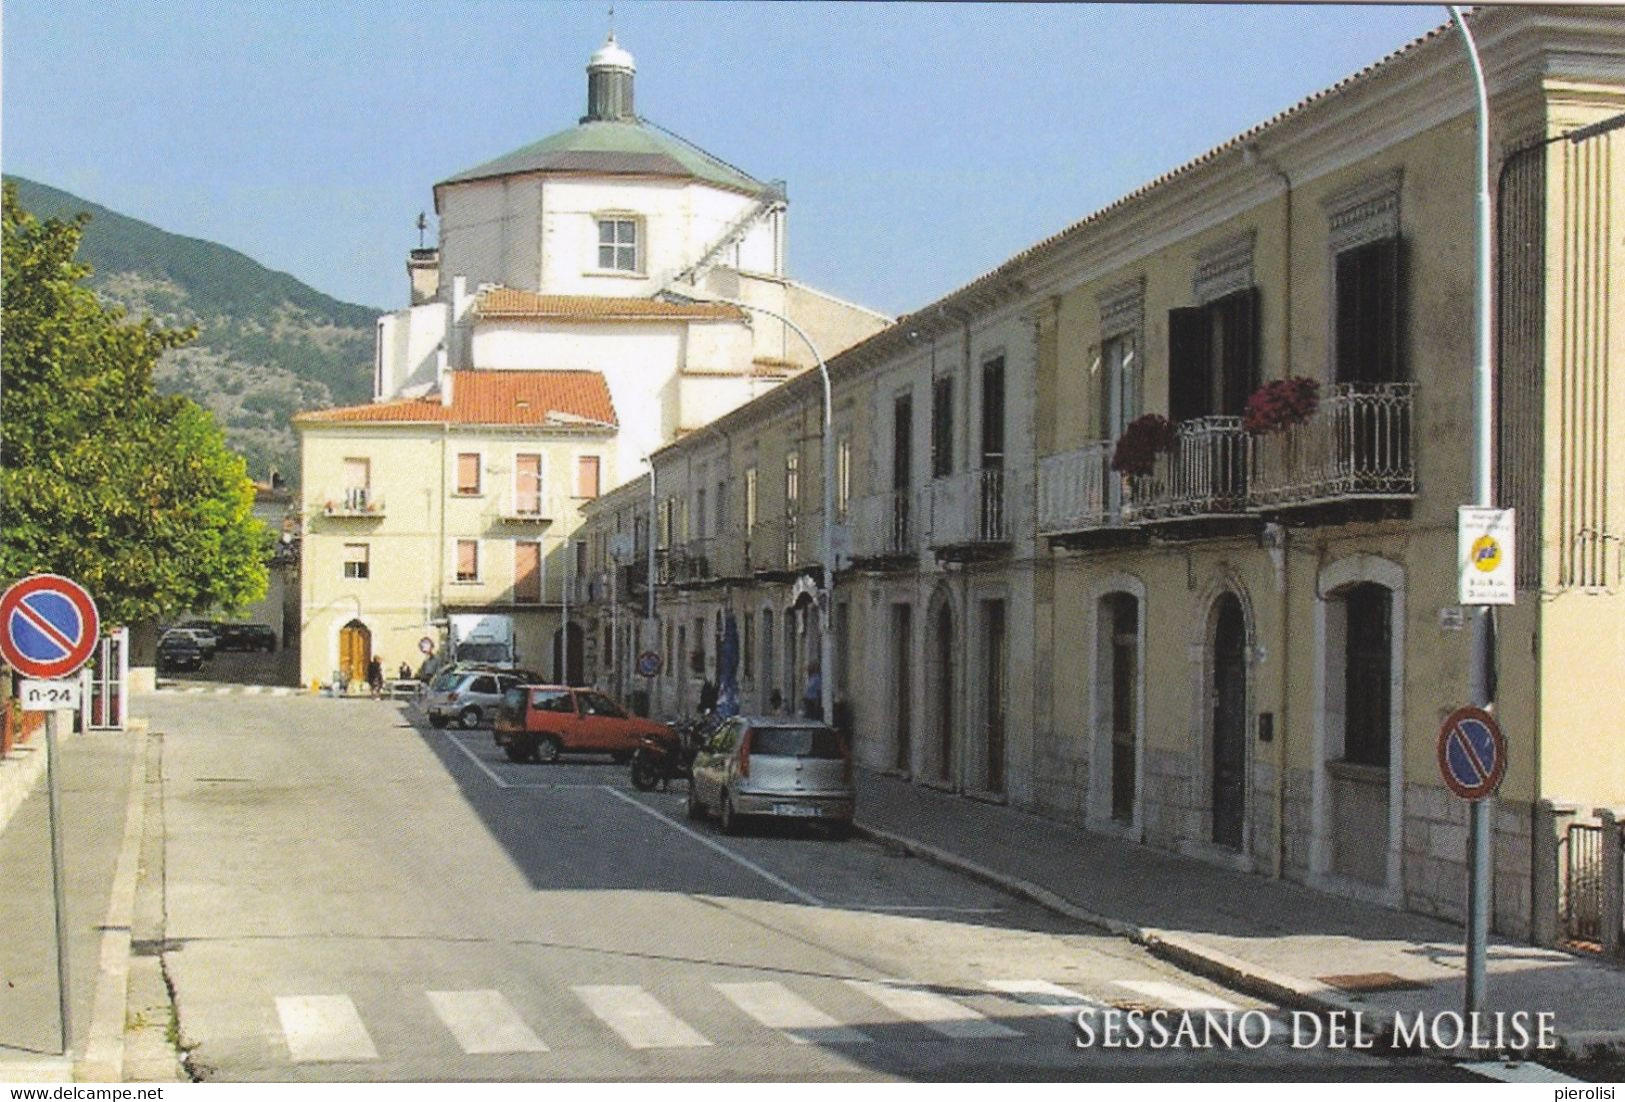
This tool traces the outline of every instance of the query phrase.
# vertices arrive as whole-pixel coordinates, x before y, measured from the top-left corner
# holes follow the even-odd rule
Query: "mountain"
[[[149,315],[169,327],[197,325],[200,335],[190,346],[164,354],[155,377],[160,391],[187,395],[212,411],[224,430],[228,444],[247,458],[250,475],[263,481],[274,467],[292,483],[298,480],[297,442],[288,419],[297,411],[363,402],[370,397],[377,309],[336,301],[286,274],[269,270],[244,254],[213,242],[177,235],[39,183],[8,174],[5,179],[16,184],[21,207],[40,217],[70,218],[82,211],[90,213],[78,258],[94,268],[89,283],[104,300],[122,306],[134,317]]]

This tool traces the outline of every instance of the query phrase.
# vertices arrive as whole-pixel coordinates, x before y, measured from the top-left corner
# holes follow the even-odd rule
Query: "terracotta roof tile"
[[[587,422],[618,423],[609,390],[601,373],[586,371],[540,371],[476,370],[450,372],[453,400],[450,406],[443,405],[437,392],[421,398],[395,400],[300,413],[293,418],[296,423],[438,423],[472,425],[543,425],[566,426]]]
[[[680,320],[743,320],[744,315],[737,307],[716,303],[673,303],[658,299],[572,295],[543,295],[521,290],[500,287],[482,291],[475,306],[482,318],[552,318],[576,320],[663,319]]]

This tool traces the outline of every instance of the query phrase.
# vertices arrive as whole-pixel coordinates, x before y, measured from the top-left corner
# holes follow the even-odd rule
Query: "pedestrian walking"
[[[699,695],[699,710],[701,714],[707,714],[715,710],[718,701],[719,693],[717,685],[708,678],[702,684]]]
[[[381,699],[384,681],[382,664],[379,658],[375,654],[369,661],[367,672],[367,678],[372,699]]]
[[[783,713],[784,709],[784,703],[781,691],[776,687],[771,690],[769,701],[769,713],[773,715],[779,715]]]

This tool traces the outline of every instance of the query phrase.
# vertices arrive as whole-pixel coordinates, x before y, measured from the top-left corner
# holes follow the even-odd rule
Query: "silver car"
[[[461,670],[454,668],[440,672],[430,685],[424,703],[431,725],[437,728],[444,728],[454,721],[465,730],[489,725],[501,704],[504,692],[523,683],[519,675],[486,670]]]
[[[836,730],[822,723],[798,718],[738,716],[724,722],[702,746],[696,756],[688,792],[688,815],[695,820],[716,812],[725,833],[738,834],[743,817],[756,816],[808,820],[825,824],[837,838],[850,833],[855,801],[850,754]]]

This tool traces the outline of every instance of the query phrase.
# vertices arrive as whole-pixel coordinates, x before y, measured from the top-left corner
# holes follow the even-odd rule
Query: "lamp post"
[[[813,355],[822,379],[824,413],[822,434],[823,470],[821,557],[824,577],[819,599],[821,623],[820,642],[820,704],[826,722],[834,723],[834,586],[835,566],[833,549],[835,472],[832,387],[827,366],[816,345],[802,328],[785,315],[771,309],[728,298],[713,298],[708,300],[763,314],[776,319],[797,335]]]
[[[1476,506],[1494,506],[1491,346],[1490,271],[1489,114],[1487,86],[1476,44],[1458,5],[1448,5],[1449,13],[1463,40],[1471,66],[1477,100],[1475,235],[1475,280],[1473,398],[1474,431],[1471,498]],[[1472,801],[1469,810],[1469,896],[1467,912],[1465,1010],[1470,1015],[1483,1010],[1485,1000],[1490,858],[1489,797]],[[1491,666],[1493,662],[1490,611],[1484,604],[1471,607],[1471,645],[1468,675],[1469,704],[1487,710],[1493,708]]]

